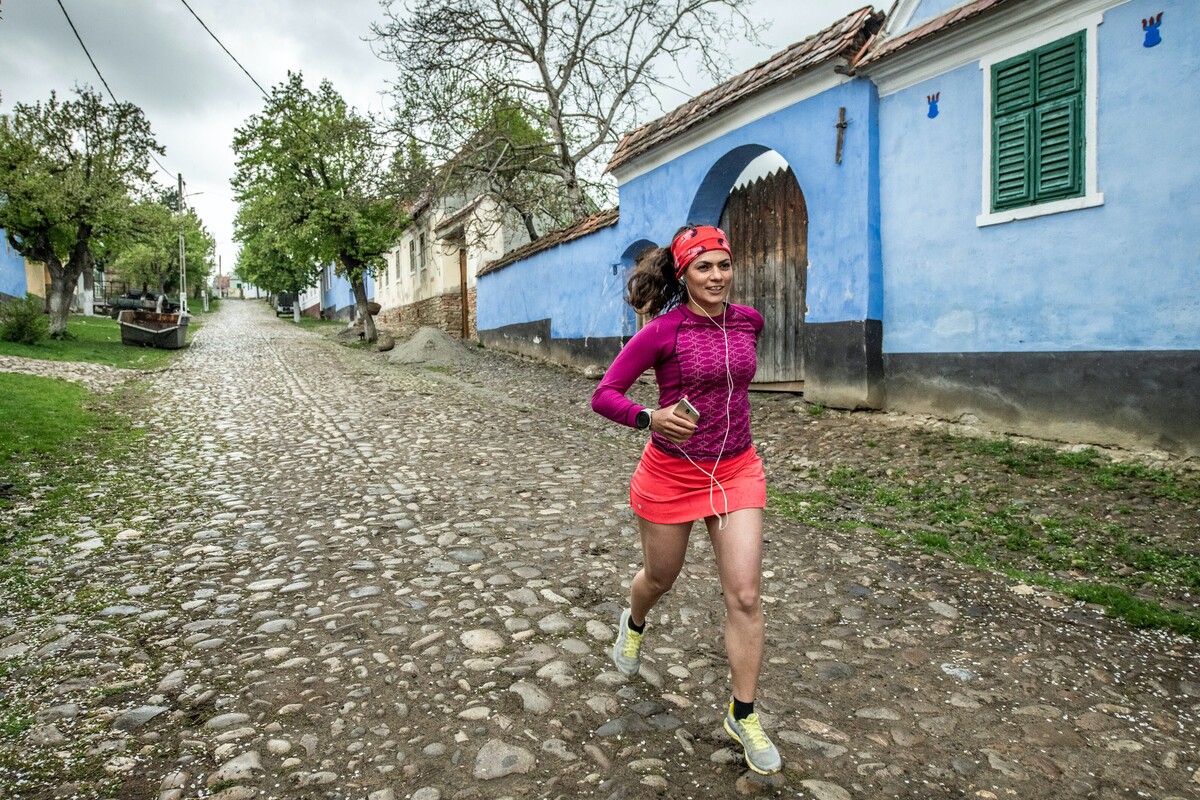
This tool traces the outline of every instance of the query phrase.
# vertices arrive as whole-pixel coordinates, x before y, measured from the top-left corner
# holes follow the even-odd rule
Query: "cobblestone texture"
[[[1099,613],[929,555],[891,549],[855,531],[812,533],[790,519],[767,515],[765,579],[768,643],[759,707],[784,756],[785,773],[770,780],[747,774],[720,723],[727,690],[720,591],[706,538],[696,535],[680,582],[651,616],[642,674],[630,680],[615,673],[606,651],[639,554],[626,486],[643,438],[595,417],[586,406],[594,382],[570,372],[479,350],[472,366],[441,370],[394,365],[275,320],[259,304],[228,302],[172,370],[149,377],[158,402],[149,424],[162,448],[146,506],[170,509],[170,519],[80,520],[56,538],[36,542],[20,557],[77,584],[118,586],[123,599],[85,616],[0,618],[0,660],[60,664],[25,741],[32,753],[76,738],[104,757],[108,774],[130,776],[122,798],[249,798],[733,797],[757,793],[816,798],[1195,797],[1199,795],[1197,643],[1159,634],[1136,633]],[[90,796],[88,783],[65,782],[28,796]],[[118,468],[102,491],[122,491],[124,476]]]

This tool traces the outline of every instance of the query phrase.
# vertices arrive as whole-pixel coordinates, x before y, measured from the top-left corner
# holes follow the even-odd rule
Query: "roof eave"
[[[852,60],[862,47],[861,37],[869,38],[882,26],[883,17],[870,6],[865,6],[835,22],[821,31],[774,54],[764,61],[681,104],[664,115],[639,127],[622,138],[604,171],[615,175],[626,163],[640,157],[708,120],[725,114],[746,100],[817,69],[824,65],[840,60],[848,70]],[[784,54],[796,48],[809,47],[817,49],[826,37],[831,43],[846,40],[840,47],[815,61],[803,64],[791,72],[785,66],[779,67],[779,73],[768,77],[762,84],[726,100],[723,95],[755,73],[780,60]],[[685,115],[689,107],[706,102],[706,97],[717,103],[718,110],[693,122],[681,124],[666,121],[677,115]],[[640,145],[636,143],[636,138],[656,129],[666,129],[672,132],[663,140]],[[623,144],[630,142],[629,153],[622,152]]]
[[[724,134],[724,130],[737,115],[745,113],[747,106],[766,102],[764,106],[768,111],[754,113],[753,118],[738,120],[739,127],[758,119],[778,106],[793,105],[854,78],[849,59],[839,56],[791,76],[731,105],[664,140],[622,159],[614,166],[610,164],[608,170],[620,185],[656,167],[663,153],[674,147],[697,147]],[[784,98],[772,103],[772,95]]]
[[[619,220],[619,208],[612,208],[593,214],[565,227],[548,233],[533,242],[528,243],[504,254],[499,258],[482,265],[476,274],[477,278],[502,269],[523,260],[593,234],[616,224]]]

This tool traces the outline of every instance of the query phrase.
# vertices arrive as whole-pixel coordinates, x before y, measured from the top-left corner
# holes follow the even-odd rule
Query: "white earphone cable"
[[[726,430],[711,472],[696,463],[681,445],[677,445],[686,458],[693,466],[710,479],[709,492],[710,508],[718,520],[718,530],[722,530],[728,525],[729,509],[728,498],[724,488],[715,476],[727,442],[731,427],[731,407],[734,385],[731,372],[729,342],[727,328],[728,320],[724,325],[716,321],[701,305],[701,310],[709,320],[721,330],[724,340],[726,375],[727,379]],[[714,500],[714,486],[721,492],[725,512],[724,517],[717,511]],[[729,309],[728,303],[724,313],[727,317]]]

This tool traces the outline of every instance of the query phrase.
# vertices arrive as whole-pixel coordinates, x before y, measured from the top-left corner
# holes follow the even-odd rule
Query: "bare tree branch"
[[[559,207],[557,223],[565,224],[593,212],[613,188],[595,178],[623,132],[632,128],[647,105],[656,103],[655,90],[666,85],[662,70],[688,59],[714,80],[720,80],[729,63],[717,40],[738,37],[759,41],[760,28],[747,17],[742,0],[384,0],[384,21],[372,27],[378,54],[397,65],[395,131],[405,140],[418,143],[430,160],[458,173],[461,188],[467,178],[483,182],[476,186],[515,209]],[[532,186],[506,179],[517,171],[533,177]],[[560,202],[544,202],[548,190],[562,198]],[[528,124],[505,130],[516,117]],[[533,132],[541,138],[535,142],[521,139]],[[529,202],[539,192],[543,202]]]

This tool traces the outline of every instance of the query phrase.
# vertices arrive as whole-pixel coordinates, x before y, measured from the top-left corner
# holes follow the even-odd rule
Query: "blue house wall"
[[[736,178],[753,158],[770,149],[782,156],[798,178],[808,212],[808,259],[804,347],[804,394],[811,400],[837,407],[876,407],[980,419],[999,430],[1103,444],[1159,447],[1190,456],[1200,456],[1200,284],[1195,230],[1200,230],[1200,206],[1192,198],[1200,181],[1200,90],[1200,4],[1186,0],[1051,3],[1027,0],[969,22],[976,34],[939,36],[860,70],[858,76],[699,144],[640,174],[621,183],[619,223],[479,277],[478,312],[480,339],[566,363],[605,365],[636,328],[631,310],[620,301],[625,278],[638,250],[665,242],[683,222],[716,223]],[[1086,69],[1094,79],[1095,130],[1086,133],[1094,149],[1094,180],[1075,208],[1004,221],[985,208],[985,91],[989,62],[1063,27],[1089,27],[1096,20]],[[960,3],[926,0],[914,9],[909,29]],[[841,164],[834,164],[835,128],[840,107],[848,120]],[[1141,21],[1162,11],[1161,43],[1151,47]]]
[[[6,238],[4,231],[0,228],[0,300],[25,297],[27,292],[27,281],[24,258],[12,248]]]
[[[883,304],[877,186],[877,98],[873,84],[863,80],[848,80],[838,86],[724,135],[620,185],[621,217],[615,226],[535,255],[508,267],[479,277],[478,324],[481,340],[578,364],[605,364],[635,330],[634,316],[622,299],[627,272],[638,252],[651,245],[666,243],[683,223],[717,224],[729,192],[747,164],[766,151],[776,151],[791,167],[804,193],[809,216],[806,338],[813,350],[806,376],[806,391],[823,391],[834,404],[844,397],[850,405],[862,405],[869,391],[866,358],[847,376],[842,358],[822,371],[823,355],[831,350],[844,354],[847,344],[861,348],[864,336],[876,335]],[[835,161],[838,108],[845,108],[848,121],[840,166]]]
[[[1103,205],[991,225],[976,224],[983,209],[985,71],[977,60],[879,99],[881,220],[883,252],[883,345],[889,405],[953,416],[969,412],[1023,430],[1060,431],[1063,438],[1123,442],[1132,430],[1168,449],[1198,452],[1197,422],[1200,418],[1200,286],[1195,231],[1200,230],[1200,205],[1190,199],[1200,181],[1200,168],[1190,154],[1200,142],[1200,4],[1180,0],[1153,4],[1167,22],[1161,45],[1145,48],[1141,20],[1152,13],[1150,3],[1130,2],[1107,9],[1095,35],[1097,190],[1103,194]],[[937,95],[938,116],[930,118],[928,97]]]
[[[807,321],[819,323],[879,318],[882,308],[877,201],[869,188],[876,151],[875,133],[876,97],[873,85],[863,80],[853,80],[761,119],[755,120],[621,186],[621,226],[626,240],[645,239],[666,243],[682,223],[717,224],[729,192],[746,165],[763,152],[774,150],[789,163],[803,191],[809,215]],[[839,107],[845,107],[848,121],[841,165],[835,163],[836,129]]]
[[[329,265],[323,270],[321,280],[322,295],[321,310],[322,316],[328,319],[353,319],[355,302],[352,288],[349,280],[339,274],[333,265]],[[373,278],[368,275],[365,280],[366,293],[369,300],[374,299],[375,293]]]
[[[619,223],[560,246],[539,252],[513,265],[477,277],[477,296],[487,300],[477,303],[477,326],[481,342],[566,363],[598,363],[612,357],[636,328],[632,311],[623,301],[624,286],[634,253],[624,257]]]

